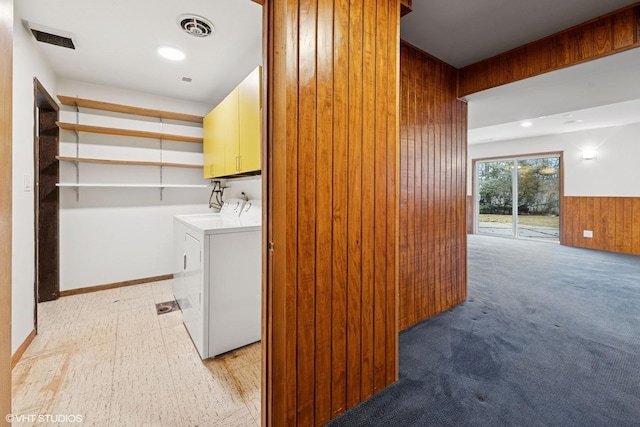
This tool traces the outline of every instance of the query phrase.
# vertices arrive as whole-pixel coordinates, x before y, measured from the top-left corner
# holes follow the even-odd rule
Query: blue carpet
[[[554,244],[470,235],[468,258],[468,299],[463,304],[402,332],[399,339],[400,377],[398,382],[329,423],[331,427],[385,426],[640,426],[640,257],[566,247]]]

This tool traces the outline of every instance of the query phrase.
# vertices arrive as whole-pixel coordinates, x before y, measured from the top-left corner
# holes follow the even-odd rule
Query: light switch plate
[[[591,230],[584,230],[583,233],[583,237],[588,238],[593,238],[593,231]]]
[[[24,176],[24,192],[28,192],[32,191],[32,185],[31,176],[30,176],[26,174]]]

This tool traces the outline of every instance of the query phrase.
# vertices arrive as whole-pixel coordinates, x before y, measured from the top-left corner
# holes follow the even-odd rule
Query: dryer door
[[[201,357],[204,355],[208,345],[206,336],[204,315],[205,311],[203,293],[202,244],[200,240],[188,233],[185,233],[185,247],[184,270],[182,285],[186,295],[186,299],[185,303],[181,305],[184,323]]]

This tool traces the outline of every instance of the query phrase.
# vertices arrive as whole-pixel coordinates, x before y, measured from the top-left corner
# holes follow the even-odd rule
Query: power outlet
[[[584,230],[583,233],[583,237],[588,238],[593,238],[593,231],[591,230]]]

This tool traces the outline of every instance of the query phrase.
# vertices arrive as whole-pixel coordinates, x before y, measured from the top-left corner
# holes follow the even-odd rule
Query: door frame
[[[11,361],[12,345],[11,341],[12,297],[12,199],[12,139],[13,45],[13,0],[0,0],[0,55],[3,59],[0,63],[0,115],[0,179],[3,184],[0,188],[0,233],[2,237],[0,241],[0,293],[0,412],[2,425],[9,424],[5,419],[5,415],[11,413]]]
[[[60,208],[59,191],[55,184],[59,179],[59,175],[57,159],[59,139],[59,129],[56,124],[52,135],[47,135],[46,139],[55,141],[54,156],[49,155],[43,160],[40,148],[41,133],[41,121],[45,113],[55,112],[55,123],[59,121],[59,106],[37,78],[34,78],[34,127],[33,131],[34,161],[33,191],[34,195],[34,294],[35,298],[34,319],[34,328],[37,332],[37,303],[59,298],[60,290],[60,276],[59,223],[59,212]],[[40,222],[40,215],[43,205],[40,197],[41,191],[53,192],[56,198],[48,203],[54,203],[54,207],[49,209],[51,211],[55,210],[56,216],[55,220],[42,226]],[[52,289],[44,290],[41,279],[42,273],[42,261],[39,255],[43,245],[46,245],[47,262],[52,263],[55,270],[55,277],[53,278]],[[55,182],[45,182],[43,187],[40,166],[42,162],[55,165]],[[49,241],[53,237],[53,241]]]
[[[559,163],[560,167],[559,176],[559,208],[560,214],[558,244],[563,244],[562,239],[562,220],[563,210],[564,188],[564,151],[552,151],[548,152],[529,153],[497,156],[485,157],[472,159],[472,175],[473,221],[473,228],[469,234],[478,234],[478,226],[479,208],[477,174],[477,163],[479,162],[530,159],[549,157],[559,157]],[[495,237],[516,238],[518,236],[497,236]],[[514,221],[514,231],[517,226]],[[517,185],[514,181],[513,186]],[[531,240],[539,240],[537,239],[528,239]]]

